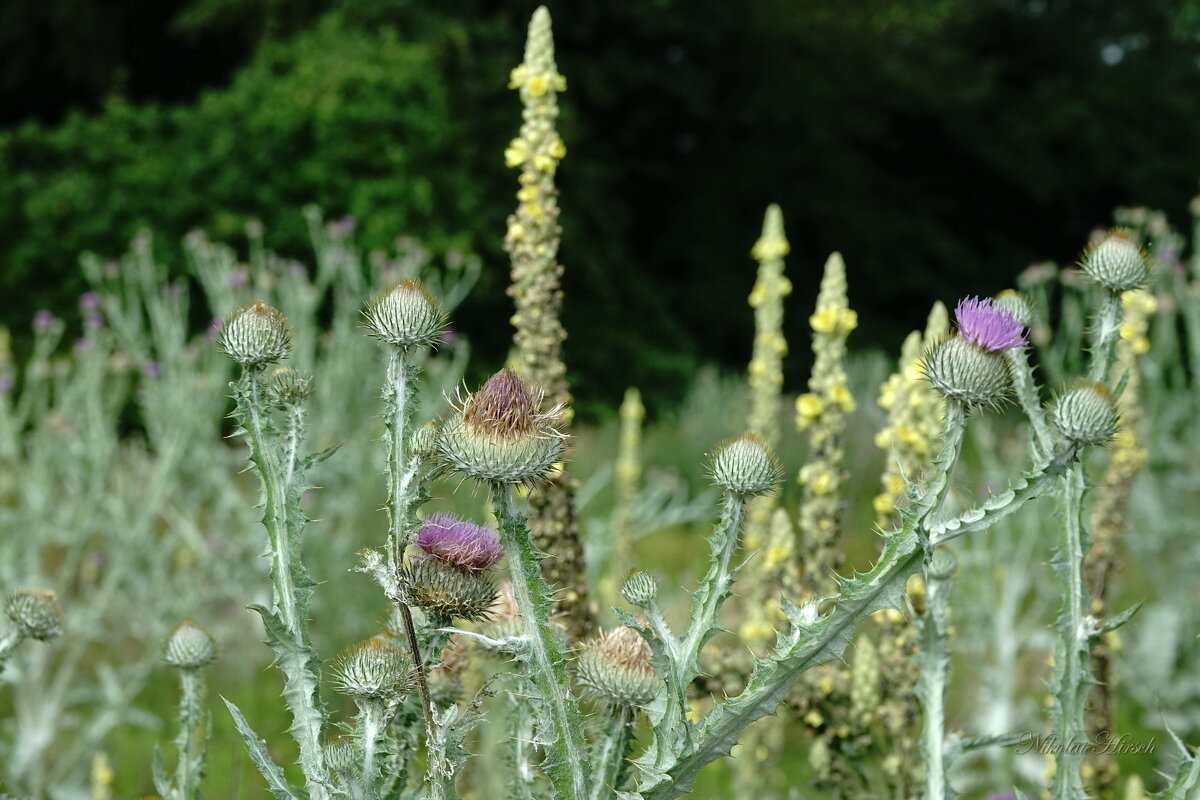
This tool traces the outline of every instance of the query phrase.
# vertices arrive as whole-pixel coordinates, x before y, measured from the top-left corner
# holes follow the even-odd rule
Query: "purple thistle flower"
[[[79,306],[81,310],[88,312],[97,311],[101,306],[102,301],[100,296],[97,292],[91,291],[80,296],[79,301]]]
[[[6,394],[13,390],[14,384],[13,378],[7,375],[0,375],[0,394]]]
[[[1017,319],[1008,311],[994,306],[991,298],[980,300],[977,296],[961,299],[955,309],[955,317],[959,332],[964,339],[987,351],[996,352],[1028,344],[1023,327]]]
[[[478,525],[449,514],[437,513],[426,517],[417,537],[417,546],[429,556],[466,570],[477,571],[487,569],[495,565],[503,555],[497,532],[490,527]]]

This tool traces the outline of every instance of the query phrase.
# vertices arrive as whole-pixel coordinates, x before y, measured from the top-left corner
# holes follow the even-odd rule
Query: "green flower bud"
[[[756,435],[748,433],[721,443],[710,458],[710,470],[713,482],[731,492],[741,495],[751,496],[767,494],[775,490],[782,478],[782,468],[771,448]]]
[[[217,344],[231,359],[245,367],[260,367],[283,359],[290,351],[291,334],[285,318],[279,311],[261,301],[236,309],[225,320]]]
[[[993,300],[993,307],[1007,312],[1024,328],[1029,328],[1032,324],[1034,319],[1033,306],[1026,296],[1012,289],[998,293]]]
[[[617,706],[641,706],[653,700],[661,684],[649,661],[653,652],[639,633],[622,625],[584,643],[574,663],[577,680],[587,692],[601,702]]]
[[[458,618],[471,621],[485,618],[497,596],[497,589],[486,571],[466,570],[436,558],[420,558],[413,561],[405,570],[402,576],[409,596],[413,603],[433,614],[448,618]]]
[[[1082,445],[1103,445],[1112,439],[1118,424],[1118,416],[1107,388],[1100,384],[1088,384],[1069,390],[1058,399],[1051,412],[1051,418],[1054,425],[1067,440]]]
[[[401,347],[428,347],[437,341],[446,323],[446,316],[439,304],[418,280],[404,280],[391,288],[378,293],[366,305],[363,311],[367,325],[372,335],[389,344]]]
[[[926,377],[938,392],[947,397],[969,405],[995,404],[1004,398],[1011,386],[1011,377],[1008,366],[1002,352],[984,349],[956,335],[934,346],[925,356],[923,365]]]
[[[956,560],[952,553],[944,549],[940,549],[935,552],[930,562],[928,569],[929,577],[935,580],[944,581],[948,580],[953,577],[956,567]]]
[[[626,601],[636,606],[641,607],[647,606],[657,598],[658,587],[654,578],[647,573],[636,569],[630,575],[622,587],[621,592]]]
[[[325,760],[330,770],[345,780],[350,780],[358,776],[360,765],[358,752],[351,742],[339,740],[327,743],[324,747]]]
[[[422,458],[432,458],[436,453],[436,449],[437,427],[430,424],[419,427],[415,430],[413,434],[411,446],[414,454]]]
[[[344,650],[338,657],[333,667],[334,685],[337,691],[357,699],[390,700],[405,694],[411,690],[415,681],[412,663],[406,654],[382,636],[376,636]]]
[[[185,619],[171,632],[163,642],[163,657],[166,662],[180,669],[197,669],[213,662],[217,656],[217,649],[214,641],[207,631],[190,619]]]
[[[470,395],[442,426],[437,436],[437,450],[444,463],[451,468],[480,481],[508,484],[536,484],[548,477],[555,464],[562,459],[565,435],[556,428],[562,410],[557,408],[543,414],[538,411],[542,398],[541,392],[528,389],[512,371],[505,369],[497,373],[474,395]]]
[[[1081,266],[1085,274],[1097,284],[1114,292],[1120,292],[1141,287],[1147,282],[1150,272],[1149,256],[1137,243],[1132,231],[1124,229],[1115,229],[1108,232],[1104,239],[1090,246],[1084,253],[1081,260]]]
[[[268,396],[271,404],[279,408],[283,408],[299,406],[310,396],[312,389],[312,378],[289,367],[277,368],[272,374],[268,388]]]
[[[60,636],[63,632],[63,614],[59,606],[54,592],[47,590],[21,590],[9,594],[5,600],[4,611],[21,636],[41,641],[46,641]]]

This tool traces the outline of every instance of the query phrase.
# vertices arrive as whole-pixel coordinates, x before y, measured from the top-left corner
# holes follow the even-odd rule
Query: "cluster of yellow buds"
[[[948,311],[939,301],[932,307],[923,336],[917,332],[910,333],[903,344],[897,371],[884,382],[877,403],[887,414],[887,425],[876,434],[875,444],[887,453],[882,480],[882,491],[873,500],[877,524],[884,529],[890,526],[897,503],[907,492],[906,476],[912,476],[932,456],[940,431],[944,401],[935,389],[922,378],[921,354],[942,338],[949,327]]]
[[[830,587],[817,584],[829,581],[836,566],[833,542],[837,532],[840,507],[838,489],[841,483],[844,454],[841,438],[846,426],[846,415],[855,409],[855,401],[848,388],[845,368],[846,338],[857,325],[857,315],[848,305],[845,266],[840,254],[835,252],[826,261],[815,312],[808,318],[813,331],[814,364],[806,392],[797,399],[797,428],[808,432],[810,447],[808,458],[797,479],[804,488],[799,514],[799,535],[805,546],[803,573],[808,590],[819,593]]]
[[[773,447],[778,445],[780,393],[783,381],[782,361],[788,350],[783,334],[783,301],[792,291],[791,283],[784,274],[784,257],[791,249],[784,233],[782,216],[779,206],[772,204],[766,211],[761,236],[752,248],[752,255],[759,263],[757,279],[749,298],[749,304],[754,309],[756,334],[753,355],[748,369],[751,398],[749,429]]]

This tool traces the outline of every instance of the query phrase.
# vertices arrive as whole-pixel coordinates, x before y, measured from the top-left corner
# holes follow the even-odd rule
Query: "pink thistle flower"
[[[426,517],[417,537],[417,546],[429,556],[460,568],[472,571],[482,571],[495,565],[503,555],[497,532],[490,527],[478,525],[450,514],[438,513]]]
[[[996,352],[1027,345],[1028,341],[1024,334],[1024,329],[1020,322],[1007,310],[994,306],[991,299],[980,300],[977,296],[961,299],[955,309],[955,317],[960,335],[966,340],[987,351]]]

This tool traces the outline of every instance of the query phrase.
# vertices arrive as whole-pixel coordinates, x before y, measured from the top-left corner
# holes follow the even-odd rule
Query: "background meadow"
[[[304,559],[318,584],[312,614],[315,649],[325,657],[373,633],[387,617],[387,602],[355,566],[357,551],[385,540],[378,354],[361,330],[361,304],[380,286],[419,275],[451,311],[451,329],[428,360],[420,417],[433,420],[462,381],[474,386],[505,362],[511,342],[508,262],[500,247],[514,187],[501,154],[519,124],[516,99],[504,88],[532,8],[510,4],[369,2],[279,4],[201,0],[145,9],[48,3],[11,9],[5,37],[32,30],[55,44],[39,53],[8,46],[0,77],[13,94],[0,131],[0,323],[0,589],[40,586],[57,590],[68,621],[61,641],[23,646],[0,676],[0,787],[16,797],[121,798],[151,795],[150,753],[171,738],[177,686],[158,643],[185,616],[203,622],[223,653],[209,673],[214,732],[205,789],[210,798],[262,797],[262,785],[216,695],[235,701],[285,764],[294,759],[260,623],[244,606],[270,599],[254,481],[230,422],[232,366],[214,347],[216,318],[255,299],[281,308],[296,333],[292,366],[316,375],[309,434],[313,448],[343,447],[314,470]],[[950,3],[877,2],[836,10],[819,3],[619,3],[553,8],[559,68],[570,82],[561,102],[565,360],[577,407],[570,455],[589,576],[602,609],[619,604],[615,541],[630,536],[628,560],[658,574],[668,616],[685,619],[684,591],[703,568],[716,497],[703,468],[712,445],[746,429],[752,403],[746,375],[755,339],[753,246],[767,202],[780,203],[790,245],[782,332],[789,345],[777,415],[785,480],[778,504],[796,518],[804,495],[795,478],[811,453],[793,412],[812,365],[810,321],[826,255],[842,251],[858,321],[844,369],[854,403],[843,440],[842,571],[867,569],[877,556],[877,501],[890,452],[876,438],[891,422],[878,401],[887,377],[907,366],[899,344],[937,302],[1018,287],[1035,302],[1039,376],[1055,389],[1079,369],[1092,301],[1071,262],[1097,230],[1117,223],[1134,229],[1156,266],[1144,328],[1121,333],[1139,355],[1138,466],[1121,519],[1106,602],[1113,612],[1145,600],[1134,621],[1108,640],[1114,731],[1159,742],[1153,753],[1119,757],[1120,776],[1100,796],[1132,797],[1131,776],[1154,788],[1179,757],[1166,728],[1193,745],[1200,737],[1200,538],[1199,430],[1200,258],[1193,246],[1200,158],[1196,83],[1200,10],[1192,4]],[[961,548],[951,616],[954,650],[946,725],[969,735],[1047,729],[1044,709],[1059,592],[1048,564],[1058,523],[1049,503],[1035,504]],[[971,428],[952,492],[964,502],[1008,480],[1028,433],[1011,405]],[[838,733],[802,710],[785,715],[788,739],[759,777],[764,796],[841,797],[846,783],[819,781],[812,746]],[[962,758],[954,778],[965,797],[988,798],[1043,785],[1046,759],[1002,746]],[[636,386],[645,402],[636,492],[622,494],[622,397]],[[893,797],[883,752],[862,742],[857,797]],[[750,746],[703,772],[695,797],[731,797]],[[484,517],[487,500],[443,479],[429,508]],[[501,797],[480,761],[468,767],[464,797]],[[1100,486],[1116,447],[1090,456],[1091,480]],[[735,632],[746,613],[735,603],[725,622]]]

